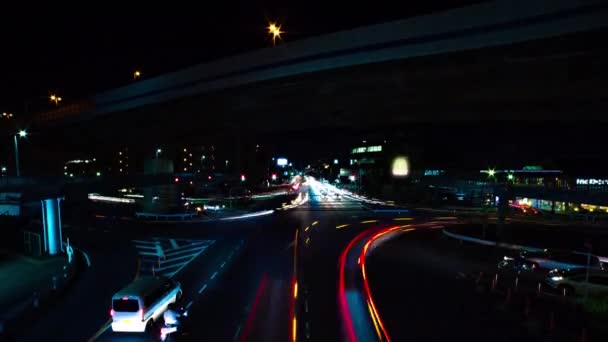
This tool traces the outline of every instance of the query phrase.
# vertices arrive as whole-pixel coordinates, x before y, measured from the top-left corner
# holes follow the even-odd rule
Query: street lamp
[[[58,103],[62,101],[62,98],[56,95],[53,94],[49,96],[50,101],[55,103],[56,106],[58,106]]]
[[[274,23],[269,23],[268,28],[268,33],[273,36],[272,37],[273,41],[273,45],[277,44],[276,43],[276,41],[277,37],[280,41],[281,39],[281,34],[285,32],[283,31],[281,31],[281,26]]]
[[[136,70],[135,72],[134,70],[133,77],[134,80],[140,78],[141,76],[141,72],[138,70]]]
[[[27,137],[27,133],[25,130],[21,130],[16,134],[14,136],[15,158],[16,164],[16,177],[20,177],[19,157],[18,142],[18,137],[23,138]]]
[[[159,154],[162,153],[162,149],[158,148],[156,151],[156,159],[158,159]]]

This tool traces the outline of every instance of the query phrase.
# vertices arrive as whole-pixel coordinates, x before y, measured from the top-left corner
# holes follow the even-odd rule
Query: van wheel
[[[149,335],[153,335],[155,333],[154,328],[154,323],[153,319],[149,319],[151,320],[148,320],[147,325],[146,323],[145,333]]]

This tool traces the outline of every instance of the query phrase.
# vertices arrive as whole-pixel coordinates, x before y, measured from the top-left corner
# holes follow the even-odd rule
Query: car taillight
[[[140,309],[139,312],[140,318],[143,322],[144,316],[144,314],[143,309]]]
[[[115,312],[112,308],[110,311],[110,316],[112,316],[113,317],[115,313]]]
[[[532,269],[536,269],[537,267],[537,266],[534,262],[532,265]]]

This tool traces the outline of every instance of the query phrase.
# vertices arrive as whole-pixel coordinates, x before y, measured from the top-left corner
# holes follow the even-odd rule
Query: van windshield
[[[139,304],[137,300],[129,299],[116,299],[118,300],[113,300],[113,309],[117,312],[137,312],[139,309]]]

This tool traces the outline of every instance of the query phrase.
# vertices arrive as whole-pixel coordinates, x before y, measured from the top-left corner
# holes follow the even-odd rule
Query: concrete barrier
[[[158,220],[163,219],[167,220],[172,219],[182,219],[180,220],[192,219],[196,217],[198,215],[195,213],[189,213],[167,214],[150,213],[140,212],[136,212],[135,214],[138,219],[142,218],[145,219],[154,219]]]

